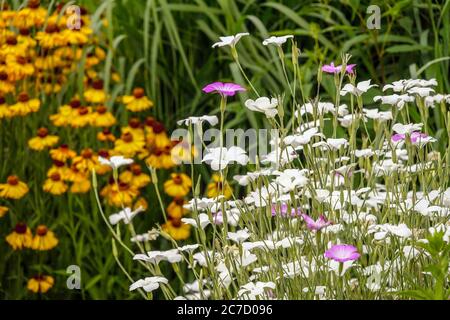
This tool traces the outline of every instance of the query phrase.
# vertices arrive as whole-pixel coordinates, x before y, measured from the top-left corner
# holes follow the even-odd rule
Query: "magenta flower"
[[[285,217],[288,215],[288,205],[284,203],[282,204],[281,204],[279,212],[280,212],[280,216]],[[291,214],[289,214],[293,217],[301,215],[301,211],[297,208],[298,209],[291,208]],[[279,206],[273,205],[271,209],[272,216],[276,216],[277,215],[277,211],[278,207]]]
[[[234,96],[236,92],[241,91],[246,91],[246,89],[239,85],[238,84],[230,83],[215,82],[205,86],[202,90],[203,92],[208,93],[218,93],[223,96]]]
[[[415,131],[411,133],[410,139],[413,144],[420,142],[422,140],[427,140],[427,139],[429,136],[424,133],[418,132],[419,131]],[[393,142],[397,142],[405,140],[406,135],[404,134],[396,134],[392,135],[391,139]]]
[[[338,245],[334,245],[329,249],[325,252],[324,256],[327,258],[331,259],[338,262],[343,262],[357,260],[360,256],[360,255],[355,246],[346,244],[342,244]]]
[[[331,73],[335,74],[340,72],[342,67],[341,65],[337,66],[334,65],[334,61],[333,63],[332,61],[330,65],[325,65],[322,67],[322,71],[327,73]],[[356,65],[357,64],[350,64],[346,66],[346,72],[352,74],[353,72],[353,70]]]
[[[318,219],[315,221],[309,216],[306,214],[302,214],[302,216],[306,223],[307,228],[311,230],[312,231],[318,231],[325,227],[326,227],[332,224],[332,222],[328,221],[325,217],[324,215],[320,215]]]

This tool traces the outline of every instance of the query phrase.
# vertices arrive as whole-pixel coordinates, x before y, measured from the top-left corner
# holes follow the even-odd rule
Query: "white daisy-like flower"
[[[371,88],[376,86],[378,86],[374,84],[370,85],[371,80],[369,79],[370,80],[360,82],[355,86],[352,84],[347,84],[341,89],[340,94],[340,95],[344,96],[348,94],[348,93],[352,94],[356,96],[360,96]]]
[[[166,284],[168,283],[168,279],[164,278],[166,277],[154,276],[156,277],[148,277],[139,280],[130,285],[129,290],[132,291],[137,290],[135,289],[141,288],[146,292],[151,292],[159,288],[159,287],[161,283]]]
[[[250,33],[237,33],[236,35],[226,36],[219,37],[220,41],[213,44],[212,47],[213,48],[217,47],[230,46],[234,47],[241,38],[241,37],[250,35],[248,34]]]
[[[122,157],[124,156],[113,156],[109,159],[104,158],[100,156],[98,158],[100,164],[109,166],[113,169],[115,170],[122,166],[131,164],[135,161],[133,159]]]
[[[195,117],[188,117],[188,118],[177,121],[178,126],[183,124],[187,126],[193,124],[193,125],[200,124],[204,122],[207,122],[212,126],[216,125],[218,123],[218,119],[217,116],[213,116],[203,115],[205,116]]]
[[[246,165],[249,159],[245,151],[241,147],[233,146],[228,149],[224,147],[220,148],[220,147],[208,149],[206,154],[203,158],[202,162],[204,162],[211,166],[212,170],[216,171],[225,169],[229,164],[236,162],[242,165]]]
[[[271,44],[275,45],[280,46],[285,43],[288,39],[294,38],[294,36],[292,35],[287,35],[283,36],[272,36],[266,39],[261,43],[266,46]]]
[[[119,212],[111,215],[109,217],[109,221],[111,225],[115,225],[121,221],[125,222],[123,223],[125,224],[129,224],[134,217],[135,216],[139,213],[145,211],[144,208],[140,207],[132,212],[131,208],[127,207]]]
[[[278,101],[275,97],[270,99],[267,97],[260,97],[255,100],[249,99],[245,102],[245,107],[246,107],[250,110],[260,112],[265,114],[267,118],[274,118],[278,113]]]

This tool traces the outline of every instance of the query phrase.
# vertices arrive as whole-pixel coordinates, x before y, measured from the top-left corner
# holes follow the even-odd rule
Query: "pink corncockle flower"
[[[302,216],[306,223],[307,228],[311,230],[312,231],[318,231],[325,227],[326,227],[332,224],[332,222],[327,220],[324,215],[320,215],[318,219],[315,221],[309,216],[307,214],[303,214],[300,216]]]
[[[331,73],[335,74],[341,72],[342,65],[337,66],[336,67],[332,61],[330,65],[325,65],[322,67],[322,71],[327,73]],[[353,72],[353,70],[356,65],[357,64],[350,64],[346,66],[346,72],[352,74]]]
[[[239,85],[238,84],[230,83],[215,82],[205,86],[202,90],[203,92],[208,93],[218,93],[223,96],[234,96],[236,92],[241,91],[246,91],[246,89]]]
[[[415,131],[411,133],[410,138],[412,144],[417,144],[422,142],[426,143],[426,142],[434,140],[434,138],[429,137],[427,134],[416,131]],[[404,141],[407,135],[398,133],[393,135],[392,135],[391,139],[393,142],[397,142]]]
[[[340,262],[352,261],[357,260],[360,256],[360,255],[355,246],[346,244],[340,244],[338,245],[334,245],[329,249],[325,252],[324,256],[335,261]]]
[[[278,215],[277,209],[278,210],[279,208],[279,215],[282,217],[287,217],[288,215],[288,205],[284,203],[278,207],[277,205],[273,205],[271,209],[271,212],[273,217]],[[302,214],[299,208],[296,209],[291,207],[290,216],[294,217],[302,215]]]

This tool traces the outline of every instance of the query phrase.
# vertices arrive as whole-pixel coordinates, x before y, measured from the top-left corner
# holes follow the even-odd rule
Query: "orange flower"
[[[165,182],[164,185],[164,191],[170,196],[175,198],[177,197],[181,198],[185,196],[190,192],[190,188],[192,187],[192,182],[190,178],[186,174],[182,173],[171,173],[171,179]]]
[[[134,112],[138,112],[146,110],[152,107],[153,106],[153,102],[148,99],[145,95],[144,89],[140,88],[135,88],[133,91],[133,95],[131,96],[125,96],[122,98],[125,105],[128,110]]]
[[[5,184],[0,184],[0,197],[7,198],[15,199],[19,199],[26,195],[28,193],[29,189],[27,185],[23,182],[20,181],[18,177],[13,175],[14,176],[9,176],[7,179],[7,183]]]
[[[29,147],[33,150],[37,151],[41,151],[52,146],[58,142],[59,138],[59,137],[51,135],[48,134],[48,129],[44,128],[40,128],[38,131],[37,136],[29,140],[28,143]]]

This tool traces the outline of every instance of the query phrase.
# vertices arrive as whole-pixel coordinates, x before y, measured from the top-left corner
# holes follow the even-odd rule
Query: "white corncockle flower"
[[[268,154],[262,158],[261,163],[265,164],[269,164],[269,163],[281,166],[283,166],[291,162],[298,157],[298,155],[295,147],[290,146],[286,146],[286,147],[282,149],[279,147],[275,147],[275,150],[272,151]]]
[[[131,239],[132,242],[143,242],[150,241],[150,234],[148,233],[143,233],[145,234],[140,234],[133,237]]]
[[[229,46],[234,47],[241,37],[250,35],[248,34],[250,33],[237,33],[236,35],[226,36],[219,37],[220,41],[213,44],[212,47],[213,48],[218,47]]]
[[[151,292],[159,288],[159,287],[161,283],[166,284],[168,283],[168,279],[164,278],[166,277],[154,276],[156,277],[146,277],[145,279],[141,279],[137,281],[130,285],[129,290],[132,291],[142,287],[145,292]]]
[[[133,211],[129,208],[127,207],[119,212],[111,215],[109,217],[109,221],[111,225],[115,225],[121,221],[125,222],[123,223],[125,224],[129,224],[134,217],[136,215],[141,212],[146,211],[142,208],[144,207],[139,207],[139,208]]]
[[[417,257],[422,254],[423,254],[423,252],[416,248],[412,246],[404,246],[402,250],[404,256],[409,259]]]
[[[375,120],[385,121],[392,120],[392,112],[390,111],[380,111],[377,109],[367,109],[363,108],[364,117],[367,118]]]
[[[393,225],[389,224],[384,224],[382,225],[370,225],[368,229],[368,234],[374,233],[374,236],[375,240],[381,240],[386,238],[387,236],[391,234],[397,236],[401,238],[407,238],[411,237],[412,233],[412,231],[408,228],[406,224]]]
[[[246,165],[249,159],[245,152],[241,147],[233,146],[228,149],[224,147],[220,148],[220,147],[208,149],[207,148],[207,152],[202,161],[206,163],[211,166],[212,170],[216,171],[225,169],[230,163],[236,162],[242,165]]]
[[[395,106],[400,109],[402,109],[406,103],[410,102],[414,102],[415,97],[405,94],[401,95],[393,94],[394,95],[382,96],[376,96],[372,99],[376,102],[380,100],[382,104],[386,104],[390,105]]]
[[[250,235],[247,228],[239,230],[236,232],[228,232],[227,239],[231,240],[237,243],[241,243],[250,237]]]
[[[416,131],[420,131],[423,126],[423,124],[422,123],[414,124],[405,124],[395,123],[392,128],[393,130],[394,131],[399,134],[411,134],[411,133]]]
[[[236,175],[232,178],[235,180],[242,186],[246,186],[251,182],[252,182],[256,181],[259,177],[263,176],[267,176],[271,175],[273,170],[271,169],[260,169],[262,170],[252,172],[248,172],[244,175]]]
[[[353,122],[357,120],[359,116],[357,115],[352,114],[348,114],[348,115],[343,116],[345,117],[338,118],[338,120],[342,127],[347,128],[349,128],[352,124]]]
[[[352,94],[356,96],[360,96],[371,88],[376,86],[378,86],[374,84],[372,85],[370,84],[371,80],[369,79],[370,80],[359,82],[356,86],[356,88],[353,84],[349,84],[351,83],[345,85],[340,92],[340,96],[344,96],[348,93]]]
[[[439,104],[443,102],[446,103],[450,103],[450,95],[435,94],[437,95],[429,96],[425,97],[424,102],[425,102],[425,106],[428,107],[434,108],[436,104]]]
[[[275,97],[270,99],[267,97],[260,97],[255,100],[249,99],[245,102],[245,107],[246,107],[250,110],[260,112],[265,114],[267,118],[274,118],[278,113],[278,101]]]
[[[426,97],[430,95],[432,91],[433,93],[434,91],[434,89],[425,87],[416,87],[409,89],[406,91],[410,94],[415,94],[420,96],[421,97]]]
[[[328,138],[325,143],[324,141],[313,144],[313,147],[324,147],[328,146],[330,148],[335,150],[339,150],[341,147],[345,147],[348,146],[348,141],[344,138],[338,138],[336,139],[332,138]]]
[[[227,221],[229,225],[233,226],[237,226],[239,222],[240,216],[241,211],[237,208],[232,208],[229,210],[225,210],[227,217]],[[224,220],[222,211],[219,211],[213,215],[213,220],[214,224],[219,225],[223,224]]]
[[[122,166],[131,164],[135,161],[133,159],[122,157],[124,156],[113,156],[108,159],[104,158],[100,156],[98,158],[100,164],[109,166],[113,169],[115,170]]]
[[[292,35],[287,35],[283,36],[272,36],[266,39],[261,43],[266,46],[270,44],[274,44],[275,45],[280,46],[285,43],[288,39],[294,38],[294,36]]]
[[[394,172],[396,172],[403,168],[403,164],[394,162],[393,161],[392,159],[385,159],[374,163],[373,170],[376,176],[379,177],[384,175],[388,175]]]
[[[295,169],[287,169],[282,172],[274,173],[278,176],[275,181],[278,185],[282,187],[283,192],[289,192],[294,190],[299,187],[304,187],[308,182],[308,178],[304,175],[308,173],[303,170]]]
[[[376,153],[371,149],[360,149],[362,150],[356,149],[358,150],[354,150],[353,152],[355,156],[355,157],[359,158],[362,157],[364,158],[373,156]]]
[[[259,189],[255,191],[250,192],[249,194],[244,200],[246,204],[252,204],[256,207],[264,207],[272,204],[272,203],[278,192],[276,185],[276,184],[272,183],[267,187],[264,186]]]
[[[335,106],[333,103],[329,102],[320,102],[313,104],[308,102],[308,103],[302,105],[299,110],[300,112],[300,116],[302,116],[307,113],[312,114],[314,114],[314,109],[317,115],[324,114],[330,112],[335,112]],[[298,117],[298,111],[295,111],[295,116]]]
[[[149,262],[155,264],[159,264],[160,261],[167,261],[171,263],[177,263],[181,261],[182,260],[182,256],[183,255],[179,254],[178,249],[170,249],[172,250],[162,251],[154,250],[156,251],[150,251],[145,254],[136,254],[133,258],[133,260],[139,260]]]
[[[192,283],[188,283],[184,284],[183,289],[184,293],[196,293],[202,291],[203,291],[203,286],[209,283],[210,282],[206,279],[202,279],[204,280],[200,282],[197,278],[197,280],[194,280]]]
[[[199,264],[200,266],[205,267],[207,266],[207,260],[206,256],[207,254],[209,259],[213,259],[213,252],[211,251],[205,251],[207,252],[202,251],[204,252],[198,252],[193,255],[193,260],[194,258],[195,262]]]
[[[185,119],[177,121],[178,126],[179,125],[183,124],[188,126],[189,125],[194,124],[192,125],[201,124],[206,121],[207,122],[212,126],[216,125],[218,123],[218,119],[217,116],[213,116],[203,115],[205,116],[195,117],[189,117]]]
[[[405,79],[396,81],[391,84],[386,85],[383,87],[383,91],[385,91],[389,89],[393,89],[394,92],[402,92],[414,87],[424,87],[437,86],[438,84],[435,78],[429,80],[417,79]]]
[[[287,145],[289,145],[295,148],[302,146],[309,143],[314,136],[318,136],[324,138],[326,137],[321,133],[319,132],[317,127],[313,127],[301,133],[287,136],[283,139],[283,142]]]
[[[211,223],[208,215],[204,213],[200,213],[198,216],[199,224],[200,224],[200,228],[203,229],[209,224]],[[194,227],[198,228],[197,220],[192,218],[182,218],[181,221]]]
[[[238,292],[238,296],[249,295],[247,296],[254,297],[264,295],[266,291],[266,289],[275,289],[276,287],[275,283],[271,282],[261,282],[259,281],[255,283],[251,282],[241,286],[241,288]]]
[[[214,198],[194,198],[189,201],[188,204],[183,205],[184,208],[190,211],[202,210],[206,210],[212,208],[217,202],[219,200],[223,197],[221,196],[218,197],[213,199]]]
[[[284,249],[292,247],[294,245],[299,244],[297,245],[301,245],[305,242],[299,237],[286,237],[276,242],[275,245],[276,248],[284,248]]]
[[[200,245],[198,244],[194,244],[192,245],[186,245],[178,248],[179,251],[184,252],[191,252],[197,249]]]

